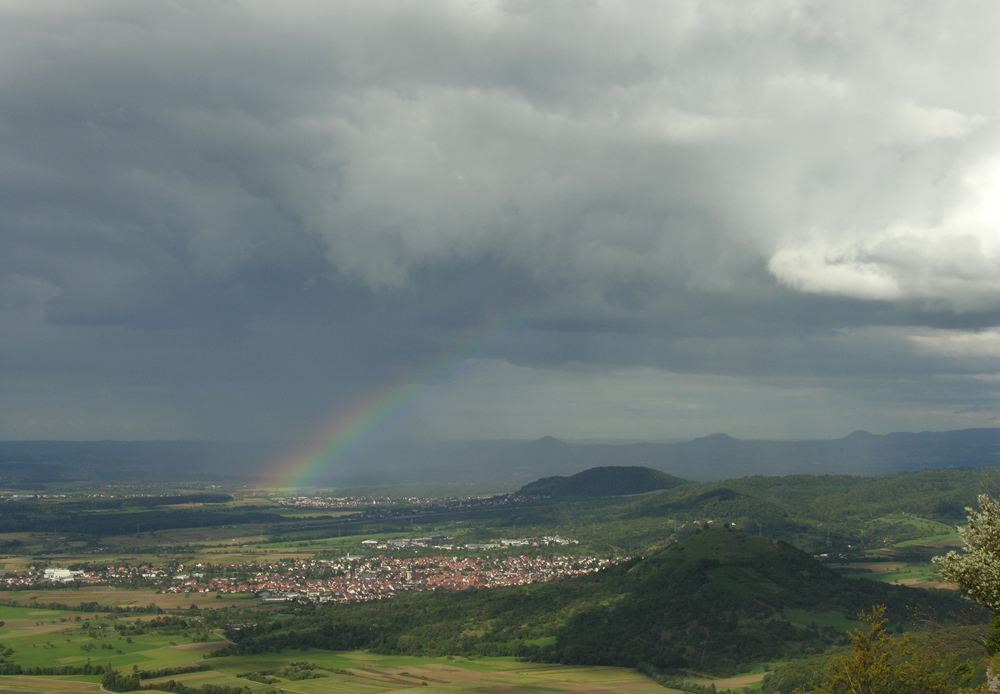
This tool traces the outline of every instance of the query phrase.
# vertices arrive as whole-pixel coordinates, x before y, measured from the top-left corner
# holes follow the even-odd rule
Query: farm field
[[[186,657],[190,663],[207,663],[212,669],[145,681],[149,686],[170,679],[192,686],[211,685],[237,687],[247,686],[254,690],[278,689],[296,694],[368,694],[417,688],[425,694],[437,692],[476,692],[486,694],[529,694],[533,692],[560,692],[575,693],[620,692],[630,694],[671,692],[632,670],[609,667],[580,667],[521,663],[509,658],[424,658],[378,655],[362,652],[295,651],[270,655],[201,659],[202,653],[176,646],[170,656],[147,661],[159,667],[182,664]],[[0,677],[0,694],[45,694],[99,689],[98,677],[11,677]],[[316,678],[299,680],[285,679],[280,676],[282,669],[306,662]],[[269,686],[236,676],[250,672],[277,672],[276,682]],[[730,678],[736,689],[757,682],[762,676],[750,675],[743,678]]]
[[[325,692],[368,692],[407,689],[420,686],[422,692],[489,692],[500,694],[537,691],[560,692],[661,692],[665,690],[649,679],[632,670],[607,667],[577,667],[522,663],[510,658],[425,658],[379,655],[363,652],[286,652],[269,656],[248,656],[209,660],[218,676],[234,676],[249,669],[279,670],[293,662],[307,661],[328,671],[316,671],[329,677],[296,682],[283,680],[275,685],[287,691],[302,694],[321,694]]]
[[[165,610],[186,609],[193,605],[201,609],[206,608],[239,607],[257,603],[255,596],[247,594],[225,594],[218,598],[215,593],[158,593],[154,589],[140,590],[127,590],[104,587],[85,587],[75,589],[0,591],[0,601],[15,600],[21,604],[33,599],[41,604],[55,603],[73,606],[96,601],[99,605],[126,607],[143,607],[153,604]]]
[[[957,531],[944,534],[929,536],[913,540],[898,543],[894,546],[901,548],[916,546],[929,547],[947,550],[948,549],[956,549],[962,547],[964,543],[959,533]]]
[[[288,650],[272,654],[205,658],[226,644],[220,636],[192,625],[169,632],[155,629],[126,638],[114,628],[115,623],[133,625],[158,619],[150,614],[139,617],[20,607],[1,607],[0,618],[5,624],[0,634],[2,648],[11,650],[11,659],[26,667],[78,666],[88,662],[94,665],[109,665],[126,674],[137,668],[147,672],[169,667],[201,666],[209,669],[145,680],[144,685],[172,679],[195,687],[207,684],[263,690],[276,688],[296,694],[362,694],[419,688],[424,692],[482,692],[488,694],[517,694],[521,692],[670,692],[634,670],[609,667],[583,667],[525,663],[511,658],[441,657],[435,658],[379,655],[361,651],[344,652]],[[98,690],[99,676],[0,676],[0,694],[44,694]],[[715,681],[720,692],[730,685],[736,689],[756,685],[764,675],[759,672]],[[307,679],[284,678],[281,672],[304,663],[314,677]],[[251,673],[266,673],[276,680],[268,686],[239,676]]]
[[[745,688],[755,689],[769,673],[767,672],[759,672],[750,674],[721,679],[712,680],[708,679],[696,680],[697,683],[706,686],[715,686],[717,692],[721,692],[734,690],[741,691]]]
[[[836,567],[844,576],[852,578],[867,578],[893,584],[924,588],[955,589],[952,585],[941,581],[935,566],[931,564],[922,564],[898,562],[873,562],[842,565]]]
[[[190,638],[177,635],[155,635],[133,638],[132,642],[120,641],[110,634],[99,647],[85,635],[74,635],[67,640],[63,629],[48,629],[43,627],[26,628],[9,636],[4,635],[4,645],[14,650],[18,657],[19,664],[28,667],[80,666],[89,661],[94,665],[109,665],[121,670],[130,670],[133,664],[148,670],[200,662],[203,655],[225,645],[221,638],[211,635],[212,641],[205,643],[192,643]]]
[[[291,651],[270,655],[203,659],[226,643],[220,636],[188,627],[171,634],[156,630],[125,638],[114,629],[115,623],[148,622],[156,618],[150,615],[121,616],[21,607],[0,607],[0,620],[5,623],[0,633],[0,642],[23,667],[48,667],[84,664],[109,665],[125,673],[134,667],[150,671],[167,667],[206,664],[212,669],[170,677],[197,686],[207,684],[265,689],[263,685],[235,676],[248,672],[280,670],[295,662],[307,661],[324,670],[317,670],[318,678],[298,681],[281,681],[281,689],[300,694],[320,694],[324,692],[369,692],[424,687],[424,691],[571,691],[576,692],[609,690],[635,692],[658,689],[654,683],[631,670],[612,668],[565,668],[518,663],[512,659],[435,659],[380,656],[359,652],[346,654],[321,651]],[[42,677],[0,676],[0,692],[41,694],[97,688],[98,676]],[[74,591],[79,601],[124,602],[144,601],[151,596],[141,591],[86,590]],[[72,603],[65,591],[37,591],[43,598],[56,592],[61,602]],[[181,598],[176,595],[160,595],[159,598]]]
[[[42,677],[0,677],[0,694],[79,694],[83,692],[91,692],[100,690],[100,684],[92,677],[64,678]]]

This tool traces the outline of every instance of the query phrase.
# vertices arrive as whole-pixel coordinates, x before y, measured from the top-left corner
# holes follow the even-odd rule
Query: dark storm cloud
[[[988,88],[1000,59],[991,31],[997,12],[986,5],[956,9],[941,3],[742,3],[458,2],[367,3],[159,2],[8,3],[0,27],[0,301],[7,436],[293,436],[372,387],[415,378],[498,321],[514,320],[517,337],[482,345],[474,356],[519,367],[504,377],[572,386],[580,364],[612,376],[617,368],[748,380],[761,392],[796,381],[844,394],[844,402],[915,406],[914,426],[928,426],[938,404],[990,413],[1000,355],[994,343],[1000,308],[1000,141],[997,136],[998,97]],[[481,390],[456,385],[472,410],[495,399],[486,380]],[[730,411],[695,425],[722,431],[735,415]],[[553,413],[550,423],[572,435],[583,427]],[[438,423],[448,436],[471,433]]]

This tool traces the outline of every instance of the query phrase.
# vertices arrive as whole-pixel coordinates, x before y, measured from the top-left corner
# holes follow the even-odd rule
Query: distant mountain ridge
[[[772,476],[794,474],[839,474],[873,476],[931,469],[971,468],[990,467],[1000,464],[1000,428],[915,433],[903,432],[880,435],[858,430],[841,439],[791,441],[743,440],[724,434],[715,434],[678,443],[579,444],[546,440],[545,447],[550,463],[570,467],[565,474],[592,467],[612,465],[629,466],[639,465],[662,471],[685,479],[711,481],[754,475]],[[527,447],[534,448],[539,442],[531,442]]]
[[[755,475],[836,474],[872,476],[932,469],[992,467],[1000,463],[1000,428],[877,435],[859,430],[841,439],[796,441],[740,440],[722,433],[677,443],[568,443],[548,436],[534,441],[370,441],[331,462],[319,484],[344,486],[410,482],[506,483],[514,488],[543,477],[573,475],[586,469],[613,466],[643,466],[689,480],[710,481]],[[228,480],[274,477],[276,463],[294,446],[284,443],[160,441],[0,441],[0,485],[33,484],[67,479]]]
[[[632,495],[670,489],[687,482],[677,477],[645,467],[637,466],[606,466],[589,469],[568,477],[560,476],[546,477],[526,485],[517,492],[518,495],[538,495],[558,498],[571,497],[599,497]]]

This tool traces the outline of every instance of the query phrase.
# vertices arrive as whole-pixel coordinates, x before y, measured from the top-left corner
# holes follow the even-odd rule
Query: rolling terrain
[[[645,559],[632,561],[589,576],[523,587],[398,596],[389,603],[378,602],[298,611],[287,619],[228,634],[234,645],[226,650],[232,655],[275,652],[288,648],[334,650],[371,649],[377,652],[429,656],[449,654],[518,656],[532,661],[636,668],[644,664],[660,670],[696,670],[722,675],[744,671],[753,663],[818,652],[845,640],[832,624],[850,623],[854,616],[875,604],[885,604],[897,624],[907,621],[913,608],[943,618],[966,606],[954,593],[925,591],[861,579],[846,578],[788,544],[771,542],[728,527],[700,532]]]
[[[483,663],[486,668],[553,668],[560,691],[591,691],[569,686],[569,666],[587,673],[616,672],[617,682],[652,683],[638,672],[692,692],[712,682],[759,686],[765,665],[774,667],[842,647],[859,611],[886,604],[895,628],[922,628],[912,609],[943,624],[983,617],[951,592],[915,588],[938,586],[928,559],[960,543],[954,529],[981,490],[993,488],[994,469],[928,470],[874,477],[839,475],[750,476],[711,482],[691,481],[644,466],[602,467],[539,479],[514,493],[485,497],[416,497],[406,488],[297,493],[248,488],[92,486],[57,483],[42,496],[0,486],[0,570],[7,578],[40,566],[80,570],[100,583],[20,584],[1,594],[0,652],[20,691],[30,691],[31,668],[110,666],[125,677],[133,665],[146,671],[205,663],[208,668],[176,675],[200,694],[202,684],[264,691],[274,686],[304,694],[429,686],[447,691],[464,686],[444,673],[445,662]],[[583,576],[504,587],[461,590],[386,589],[379,601],[321,605],[304,594],[286,602],[264,602],[250,590],[209,593],[208,580],[246,581],[246,576],[303,574],[301,585],[320,571],[358,572],[359,584],[389,576],[379,567],[400,566],[398,584],[423,580],[421,568],[458,559],[453,584],[466,572],[494,570],[512,558],[555,557],[566,567],[593,557],[619,557],[612,567]],[[315,679],[288,679],[299,661],[315,665]],[[76,682],[96,684],[101,676],[65,673]],[[354,667],[365,658],[381,659],[377,667]],[[549,686],[537,679],[523,679],[529,689]],[[239,676],[258,673],[262,682]]]

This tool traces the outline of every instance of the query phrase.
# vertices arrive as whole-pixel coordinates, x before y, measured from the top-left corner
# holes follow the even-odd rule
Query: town
[[[499,556],[453,557],[439,556],[396,557],[381,554],[375,557],[349,554],[339,559],[296,559],[233,563],[110,565],[41,569],[31,566],[26,573],[9,574],[0,578],[0,585],[7,589],[71,587],[89,585],[156,589],[158,593],[179,593],[254,594],[264,602],[301,601],[320,603],[348,603],[384,599],[406,591],[432,591],[524,585],[591,573],[628,559],[624,557],[602,558],[587,556]],[[528,540],[502,540],[476,546],[485,548],[512,547],[527,544]],[[568,544],[572,541],[557,537],[543,539],[555,544]],[[406,540],[408,546],[416,546],[419,540]],[[391,541],[390,548],[401,546],[398,541]]]
[[[401,515],[419,516],[445,511],[465,510],[475,508],[486,508],[503,507],[535,501],[541,498],[536,495],[520,495],[502,494],[491,496],[449,497],[433,498],[416,497],[394,498],[382,496],[349,496],[341,497],[323,496],[271,497],[269,501],[281,507],[316,510],[352,510],[360,513],[351,517],[378,518],[397,517]]]

